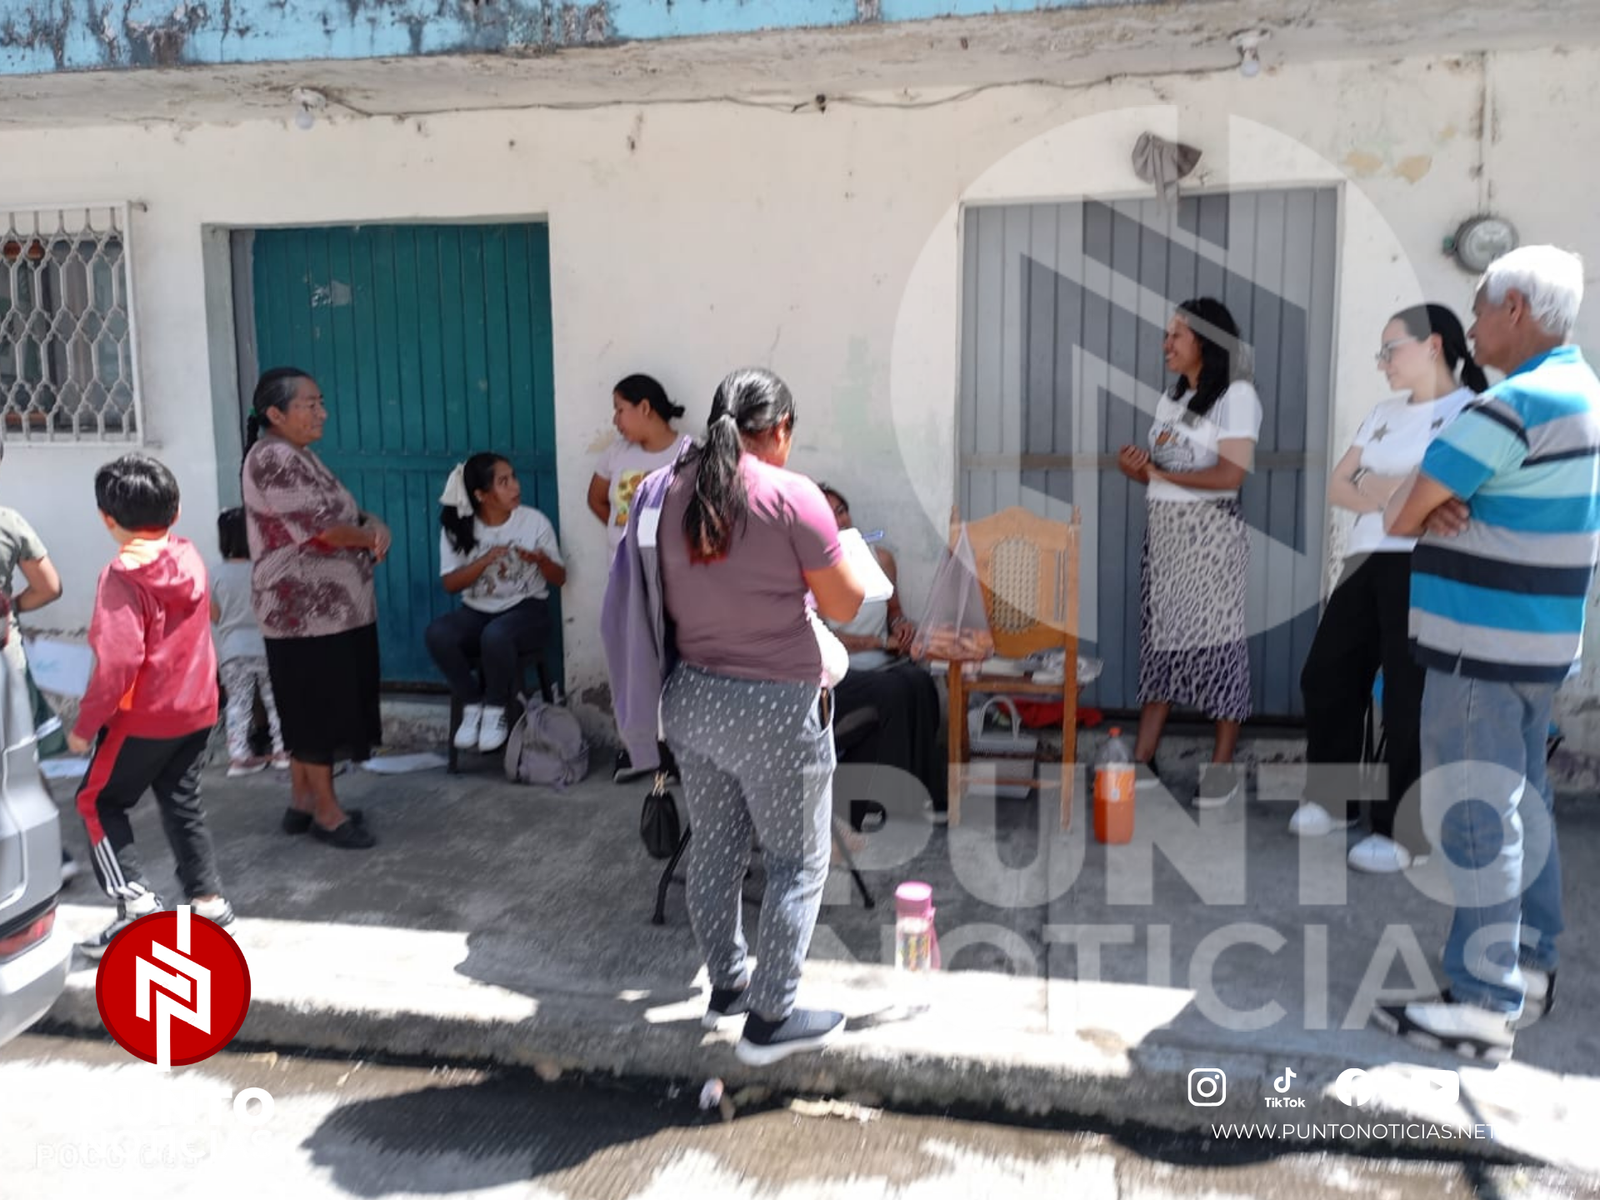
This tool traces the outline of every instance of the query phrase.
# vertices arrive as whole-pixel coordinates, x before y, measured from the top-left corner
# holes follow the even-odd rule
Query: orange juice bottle
[[[1123,844],[1132,840],[1134,824],[1135,769],[1129,750],[1122,740],[1119,726],[1109,729],[1109,738],[1096,760],[1094,779],[1094,833],[1099,842],[1111,844]]]

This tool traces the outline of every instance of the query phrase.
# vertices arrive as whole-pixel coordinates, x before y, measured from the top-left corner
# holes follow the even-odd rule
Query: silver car
[[[0,651],[0,840],[0,1044],[4,1044],[39,1020],[59,997],[65,985],[72,949],[71,938],[56,926],[56,907],[61,885],[62,848],[58,811],[42,782],[38,766],[33,718],[26,678],[14,648]],[[9,621],[0,618],[0,646]]]

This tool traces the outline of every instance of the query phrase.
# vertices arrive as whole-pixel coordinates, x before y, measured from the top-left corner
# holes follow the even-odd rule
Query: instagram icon
[[[1188,1075],[1188,1100],[1191,1105],[1197,1107],[1213,1107],[1222,1105],[1226,1099],[1226,1074],[1219,1068],[1195,1068]]]

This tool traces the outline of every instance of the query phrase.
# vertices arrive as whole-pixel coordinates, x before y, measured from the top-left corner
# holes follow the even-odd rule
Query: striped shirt
[[[1600,382],[1575,345],[1563,345],[1529,360],[1442,430],[1426,451],[1420,470],[1469,504],[1468,528],[1457,537],[1423,536],[1412,556],[1410,631],[1414,657],[1426,667],[1479,679],[1521,682],[1560,682],[1572,671],[1580,655],[1586,603],[1600,543]]]

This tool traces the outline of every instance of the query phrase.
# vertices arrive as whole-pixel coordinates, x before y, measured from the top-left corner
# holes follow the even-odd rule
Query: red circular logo
[[[98,968],[96,991],[98,1008],[107,1029],[118,1044],[140,1059],[162,1066],[190,1065],[221,1051],[236,1036],[249,1008],[251,985],[246,959],[233,938],[216,923],[189,912],[168,910],[142,917],[123,930],[108,947]]]

